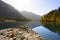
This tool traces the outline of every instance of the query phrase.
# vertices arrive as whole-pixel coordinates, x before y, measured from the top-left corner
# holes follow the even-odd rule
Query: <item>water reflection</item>
[[[60,40],[60,23],[52,22],[44,22],[40,24],[43,25],[38,27],[37,27],[33,29],[31,30],[33,30],[37,33],[43,37],[47,40]]]
[[[40,25],[42,25],[47,28],[53,32],[58,33],[60,36],[60,24],[55,22],[45,22]]]
[[[31,29],[34,31],[47,40],[60,40],[60,36],[58,34],[51,31],[43,26],[41,26]]]
[[[26,26],[32,29],[38,26],[40,26],[40,23],[38,22],[23,22],[19,21],[21,22],[12,23],[8,22],[4,23],[0,23],[0,29],[12,28],[13,27],[18,27],[22,25],[22,26]]]
[[[26,24],[26,22],[19,22],[13,23],[7,22],[3,23],[5,22],[1,23],[0,24],[0,30],[3,29],[11,28],[16,27],[18,27],[22,25]]]

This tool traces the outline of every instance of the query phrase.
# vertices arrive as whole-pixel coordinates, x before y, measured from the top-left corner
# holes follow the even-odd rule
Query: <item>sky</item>
[[[60,5],[60,0],[1,0],[11,5],[18,10],[21,11],[25,10],[26,11],[32,12],[38,15],[43,15],[51,11],[52,10],[57,9]]]

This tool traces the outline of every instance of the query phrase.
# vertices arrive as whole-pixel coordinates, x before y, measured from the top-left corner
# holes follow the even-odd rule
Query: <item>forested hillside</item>
[[[51,11],[47,14],[42,16],[40,20],[42,22],[56,22],[60,23],[60,6],[59,8]]]

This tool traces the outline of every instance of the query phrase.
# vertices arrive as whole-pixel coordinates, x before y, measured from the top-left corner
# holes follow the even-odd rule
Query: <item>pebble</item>
[[[33,30],[26,27],[22,27],[22,26],[18,28],[17,27],[15,28],[11,28],[0,30],[0,40],[44,40],[44,38],[43,38],[33,31],[31,31]],[[13,35],[13,37],[10,36]]]

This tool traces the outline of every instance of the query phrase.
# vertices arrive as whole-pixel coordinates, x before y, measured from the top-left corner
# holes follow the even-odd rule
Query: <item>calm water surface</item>
[[[31,29],[33,30],[37,33],[43,37],[47,40],[60,40],[60,23],[52,22],[44,22],[39,26],[38,27]],[[42,25],[44,26],[41,26]]]
[[[40,23],[38,22],[18,22],[16,23],[0,23],[0,29],[8,28],[12,27],[16,27],[17,25],[17,27],[23,25],[27,26],[31,28],[32,28],[33,32],[34,31],[47,40],[60,40],[60,26],[58,25],[57,27],[56,24],[52,23],[53,24],[46,24],[46,22],[44,26],[40,25]]]
[[[33,28],[34,31],[43,37],[47,40],[60,40],[60,35],[57,33],[51,31],[43,26],[39,26],[35,28]]]

